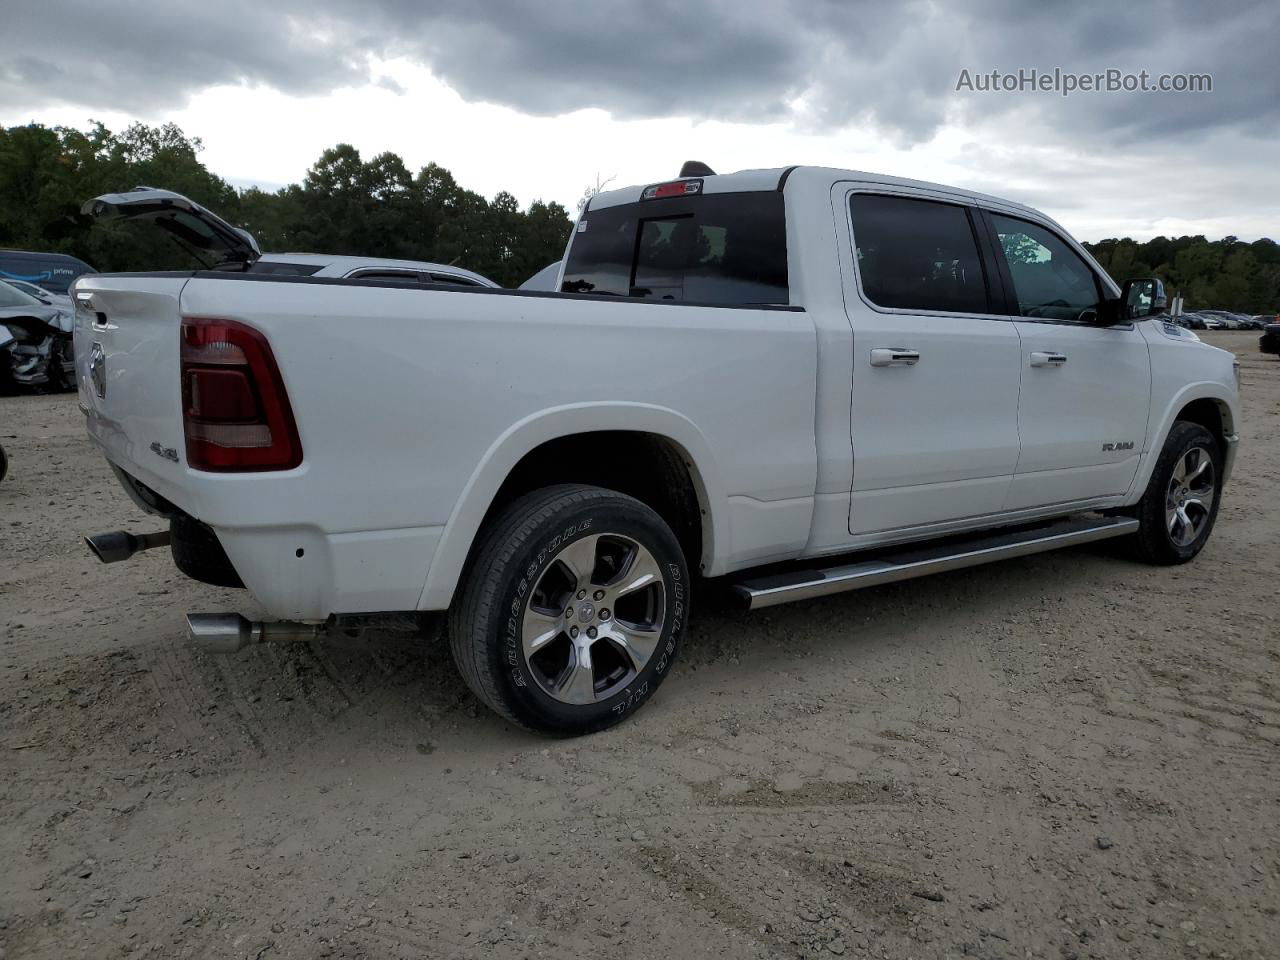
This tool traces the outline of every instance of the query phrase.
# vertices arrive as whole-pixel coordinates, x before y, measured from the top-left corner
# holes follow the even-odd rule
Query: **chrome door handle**
[[[1059,367],[1063,365],[1067,362],[1067,358],[1064,354],[1053,352],[1037,351],[1030,354],[1030,366],[1035,367]]]
[[[870,362],[872,366],[907,366],[916,364],[920,358],[919,351],[903,348],[873,348],[870,353]]]

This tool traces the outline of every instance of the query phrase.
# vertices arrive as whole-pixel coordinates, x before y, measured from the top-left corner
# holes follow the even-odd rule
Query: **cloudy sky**
[[[86,124],[91,117],[119,129],[132,120],[174,121],[205,142],[204,162],[232,183],[273,187],[300,179],[324,147],[347,140],[368,156],[392,149],[414,168],[434,160],[486,196],[507,188],[524,203],[540,197],[570,206],[598,176],[622,186],[674,175],[683,159],[699,158],[719,170],[811,163],[919,177],[1007,196],[1043,208],[1083,239],[1189,233],[1280,238],[1280,20],[1273,0],[1210,4],[1188,0],[908,2],[894,4],[830,0],[645,0],[416,2],[412,0],[229,0],[189,4],[179,0],[132,0],[126,7],[87,0],[46,0],[6,11],[0,38],[0,123]],[[1079,75],[1109,71],[1212,75],[1212,92],[990,92],[956,88],[962,76],[1056,69]]]

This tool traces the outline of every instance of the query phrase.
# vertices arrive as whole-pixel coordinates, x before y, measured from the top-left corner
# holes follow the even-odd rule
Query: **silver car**
[[[46,305],[55,307],[69,313],[73,312],[70,297],[64,294],[55,293],[30,281],[11,278],[2,278],[4,282],[33,298]]]

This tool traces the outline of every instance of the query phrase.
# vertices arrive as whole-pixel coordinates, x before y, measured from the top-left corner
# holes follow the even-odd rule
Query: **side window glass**
[[[991,313],[983,267],[968,212],[963,206],[910,198],[855,193],[850,200],[856,258],[864,294],[878,306],[932,312]]]
[[[1100,296],[1095,275],[1085,262],[1062,240],[1050,231],[1036,224],[992,213],[991,218],[1012,278],[1021,316],[1067,321],[1082,321],[1098,306]]]

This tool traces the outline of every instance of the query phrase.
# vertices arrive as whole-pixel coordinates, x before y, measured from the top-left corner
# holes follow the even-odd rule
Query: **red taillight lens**
[[[259,331],[236,321],[207,318],[184,318],[182,325],[181,366],[183,413],[188,465],[206,471],[257,471],[293,469],[302,462],[302,451],[290,405],[276,361],[267,340]]]

